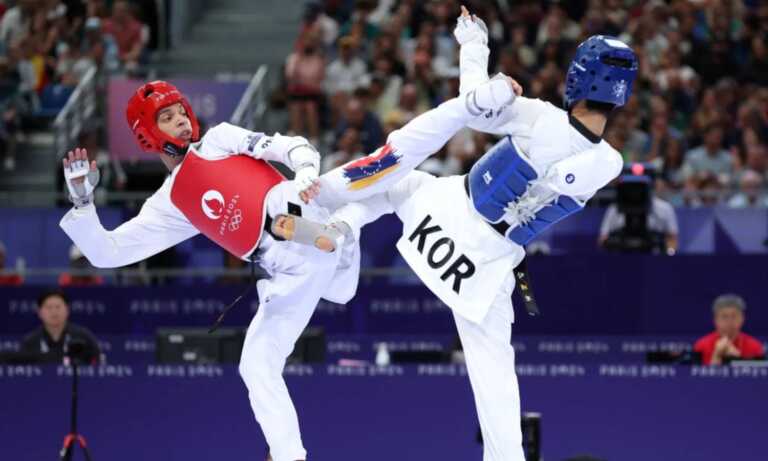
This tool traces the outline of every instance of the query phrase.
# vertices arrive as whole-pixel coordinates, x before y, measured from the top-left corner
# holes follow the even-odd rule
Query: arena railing
[[[268,94],[267,82],[268,66],[263,63],[254,74],[230,119],[230,123],[253,131],[256,126],[263,126],[263,119],[266,113]]]
[[[6,269],[4,273],[9,274],[19,274],[26,278],[55,278],[64,273],[77,277],[96,275],[113,279],[112,285],[121,285],[123,280],[130,281],[129,283],[139,280],[176,279],[210,277],[241,277],[245,282],[249,279],[251,271],[249,267],[235,268],[219,266],[212,266],[157,268],[145,268],[140,262],[138,266],[112,269],[81,268],[65,267],[19,267]],[[363,281],[378,277],[409,276],[413,274],[409,268],[403,267],[361,267],[360,276]]]
[[[54,156],[58,156],[72,146],[87,122],[96,112],[98,102],[97,95],[97,74],[96,67],[91,67],[80,81],[65,105],[56,117],[53,123],[54,141],[53,147]]]

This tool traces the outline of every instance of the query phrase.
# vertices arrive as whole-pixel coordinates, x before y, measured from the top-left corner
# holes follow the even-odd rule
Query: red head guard
[[[199,124],[188,101],[175,86],[163,81],[154,81],[141,86],[131,98],[128,103],[126,111],[127,122],[142,149],[147,152],[162,152],[173,156],[184,155],[189,143],[177,138],[171,137],[159,129],[156,119],[158,111],[165,107],[178,103],[182,104],[191,123],[192,131],[192,142],[198,141],[200,136],[199,129]]]

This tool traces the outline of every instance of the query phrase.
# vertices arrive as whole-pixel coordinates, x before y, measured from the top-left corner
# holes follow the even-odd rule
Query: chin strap
[[[170,142],[166,142],[163,146],[163,153],[175,158],[182,157],[187,153],[191,143],[188,143],[184,146],[180,146],[176,144]]]

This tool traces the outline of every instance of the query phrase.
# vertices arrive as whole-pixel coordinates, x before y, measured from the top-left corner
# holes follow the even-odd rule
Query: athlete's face
[[[182,104],[177,103],[170,106],[165,107],[158,111],[157,116],[157,123],[160,130],[171,137],[176,138],[189,143],[192,137],[192,126],[189,118]]]

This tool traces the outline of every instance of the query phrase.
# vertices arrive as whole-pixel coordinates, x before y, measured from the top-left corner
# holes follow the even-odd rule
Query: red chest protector
[[[266,197],[269,190],[286,179],[266,161],[254,159],[245,155],[233,155],[221,160],[206,160],[197,155],[191,148],[180,166],[171,188],[171,201],[200,232],[234,255],[242,258],[250,254],[258,245],[263,232],[266,209]]]

